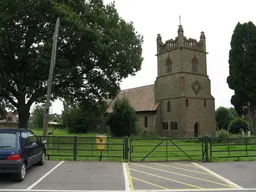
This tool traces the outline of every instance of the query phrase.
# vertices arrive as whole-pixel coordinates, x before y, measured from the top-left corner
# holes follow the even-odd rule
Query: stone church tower
[[[174,39],[170,39],[163,43],[160,34],[157,35],[157,66],[158,74],[154,84],[123,90],[120,91],[116,98],[120,98],[124,97],[128,99],[130,103],[134,108],[138,117],[137,132],[150,132],[165,136],[174,137],[197,137],[205,133],[209,134],[214,133],[216,129],[215,114],[215,103],[214,98],[211,94],[210,80],[207,74],[206,51],[206,40],[204,32],[201,32],[200,41],[194,39],[185,37],[183,29],[181,25],[178,26],[178,36]],[[108,113],[111,113],[115,99],[109,101]]]
[[[210,80],[207,74],[206,49],[206,40],[204,32],[201,33],[199,42],[195,39],[185,37],[183,29],[181,25],[178,26],[178,35],[175,39],[171,39],[163,43],[160,34],[157,35],[157,63],[158,75],[155,84],[155,103],[159,103],[158,109],[160,118],[161,128],[162,129],[157,131],[162,135],[178,137],[188,136],[189,137],[196,137],[207,132],[208,133],[212,133],[216,130],[214,97],[211,94]]]

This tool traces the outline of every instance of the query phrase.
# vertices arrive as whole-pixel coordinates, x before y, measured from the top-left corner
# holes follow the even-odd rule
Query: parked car
[[[1,127],[0,132],[0,174],[6,174],[6,173],[14,175],[13,179],[17,181],[21,181],[25,180],[27,168],[35,164],[44,165],[45,163],[45,156],[46,152],[45,145],[45,141],[38,140],[34,133],[30,130],[22,129],[11,129],[13,128],[3,129]]]

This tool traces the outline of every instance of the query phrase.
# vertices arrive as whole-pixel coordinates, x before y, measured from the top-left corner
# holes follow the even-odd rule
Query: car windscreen
[[[0,150],[2,149],[15,148],[17,144],[17,135],[13,133],[0,133]]]

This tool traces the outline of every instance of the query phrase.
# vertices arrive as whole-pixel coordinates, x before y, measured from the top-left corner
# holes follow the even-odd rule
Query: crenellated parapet
[[[164,52],[179,48],[183,48],[192,49],[198,51],[206,52],[205,40],[205,36],[204,32],[201,32],[200,39],[199,41],[195,39],[191,38],[188,38],[184,36],[184,32],[182,27],[180,24],[178,31],[178,36],[174,39],[170,39],[164,42],[163,43],[162,38],[160,34],[157,35],[157,54],[160,54]]]

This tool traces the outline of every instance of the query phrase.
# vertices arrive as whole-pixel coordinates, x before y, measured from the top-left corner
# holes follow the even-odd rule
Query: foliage
[[[225,129],[221,129],[217,131],[216,130],[215,137],[215,138],[222,139],[229,138],[230,137],[230,133],[226,130]]]
[[[37,127],[38,128],[43,128],[44,116],[44,107],[43,107],[39,105],[37,105],[33,111],[32,113],[32,117],[33,125]]]
[[[122,99],[117,98],[114,102],[113,110],[112,112],[109,116],[107,123],[109,125],[113,135],[116,136],[120,137],[123,136],[129,136],[136,133],[136,129],[137,117],[136,112],[129,102],[126,98],[122,98]]]
[[[232,119],[238,118],[239,116],[240,115],[236,112],[235,108],[231,107],[232,108],[228,108],[229,113]]]
[[[217,128],[218,130],[223,129],[227,130],[228,128],[228,126],[231,120],[232,120],[232,116],[230,114],[228,109],[224,107],[219,107],[216,111],[215,115],[217,126]]]
[[[4,102],[0,100],[0,120],[2,120],[6,118],[7,112],[5,107],[6,107]]]
[[[229,125],[229,128],[228,129],[230,133],[234,134],[238,134],[242,132],[243,131],[245,133],[249,132],[248,131],[248,122],[241,118],[237,118],[233,120],[232,120]]]
[[[237,112],[241,115],[247,114],[250,120],[251,128],[252,133],[255,133],[256,129],[256,74],[256,26],[251,22],[246,23],[238,23],[235,28],[231,40],[231,49],[229,53],[229,75],[227,79],[228,86],[236,93],[231,97],[231,102],[234,106]]]
[[[136,32],[132,23],[128,23],[120,17],[113,3],[106,5],[103,4],[103,0],[92,1],[74,0],[76,1],[58,0],[28,1],[20,0],[11,1],[0,0],[0,47],[1,51],[0,58],[0,96],[10,103],[17,109],[19,116],[19,127],[27,127],[30,108],[33,103],[41,103],[45,101],[53,37],[56,19],[60,17],[60,23],[55,71],[54,72],[54,78],[53,95],[51,99],[62,98],[74,103],[84,99],[92,101],[101,101],[109,97],[114,97],[119,90],[119,85],[121,80],[129,75],[133,75],[140,70],[142,61],[142,46],[143,38]]]
[[[104,123],[104,119],[105,115],[106,107],[105,103],[101,102],[102,103],[94,103],[92,106],[92,103],[88,101],[84,101],[83,103],[78,106],[74,106],[63,111],[62,117],[64,125],[68,130],[69,133],[85,133],[95,131],[99,129]]]

